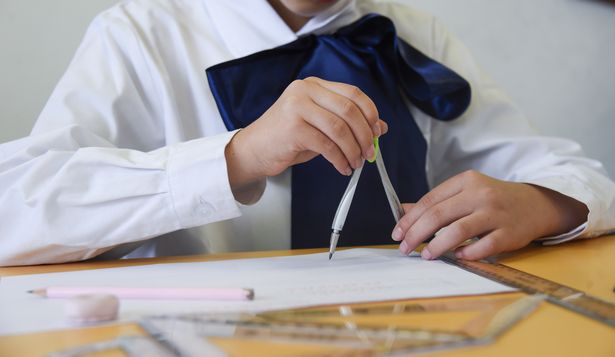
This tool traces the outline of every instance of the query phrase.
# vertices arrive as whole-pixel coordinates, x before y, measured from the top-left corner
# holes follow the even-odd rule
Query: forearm
[[[556,236],[570,231],[587,221],[589,210],[585,204],[565,195],[553,190],[539,186],[533,185],[527,185],[537,199],[535,201],[538,207],[533,207],[532,210],[536,214],[540,214],[543,218],[544,223],[543,230],[539,237]]]
[[[227,145],[225,149],[225,155],[227,166],[229,183],[234,196],[237,201],[243,204],[251,204],[257,202],[262,195],[266,185],[266,177],[257,170],[258,163],[254,154],[246,143],[242,142],[243,133],[240,129],[233,137]]]
[[[87,132],[72,133],[74,149],[66,150],[68,133],[53,132],[24,139],[20,149],[11,150],[15,143],[4,144],[3,151],[9,152],[0,162],[0,213],[4,223],[0,227],[0,265],[11,265],[53,263],[89,258],[117,245],[146,239],[173,231],[236,217],[240,214],[227,181],[224,148],[231,134],[227,133],[167,147],[148,153],[111,147],[88,147]],[[65,146],[63,151],[53,150],[57,146]]]

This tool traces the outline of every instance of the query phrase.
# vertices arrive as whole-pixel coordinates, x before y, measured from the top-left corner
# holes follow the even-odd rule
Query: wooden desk
[[[437,353],[436,355],[459,356],[615,356],[615,329],[548,303],[544,303],[529,318],[521,322],[491,345]],[[568,243],[551,247],[532,246],[510,255],[500,257],[500,262],[513,267],[570,286],[611,302],[615,302],[615,236]],[[142,334],[141,330],[135,325],[120,325],[76,330],[68,330],[13,336],[0,337],[0,356],[42,356],[54,351],[87,343],[111,339],[121,335]],[[303,254],[323,250],[256,252],[126,261],[80,263],[46,266],[0,268],[0,276],[4,276],[102,268],[165,262],[188,262]],[[316,346],[305,347],[300,350],[278,346],[273,349],[269,343],[248,342],[237,345],[225,344],[221,346],[232,356],[257,355],[269,356],[312,355],[323,351]],[[105,355],[121,356],[119,350]]]

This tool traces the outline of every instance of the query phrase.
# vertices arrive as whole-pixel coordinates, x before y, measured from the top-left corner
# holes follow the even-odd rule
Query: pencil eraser
[[[89,295],[78,295],[65,301],[64,310],[66,318],[70,323],[80,325],[111,321],[117,319],[119,308],[119,300],[116,296],[108,294],[91,294]]]

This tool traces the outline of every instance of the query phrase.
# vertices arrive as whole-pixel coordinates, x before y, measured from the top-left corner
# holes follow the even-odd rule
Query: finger
[[[363,160],[362,151],[353,134],[350,128],[345,121],[329,111],[321,107],[314,103],[303,108],[301,114],[304,120],[313,127],[326,135],[335,145],[339,147],[344,154],[348,162],[352,168],[357,169],[363,165]]]
[[[329,138],[319,130],[309,126],[304,136],[305,140],[301,144],[303,150],[311,151],[320,154],[335,167],[337,171],[344,175],[348,176],[352,174],[352,170],[346,157],[338,146]]]
[[[427,239],[431,237],[440,229],[472,213],[472,209],[470,205],[466,204],[467,196],[462,193],[460,193],[427,209],[424,214],[409,227],[406,231],[403,239],[405,243],[402,251],[407,250],[408,252],[414,250],[420,244]],[[400,224],[403,228],[404,223]]]
[[[378,123],[381,134],[382,135],[386,134],[388,131],[388,124],[384,121],[381,119],[379,119]]]
[[[373,136],[381,136],[380,128],[377,124],[379,117],[378,111],[373,101],[363,92],[357,87],[343,83],[330,81],[314,77],[307,77],[305,81],[316,83],[353,101],[360,109],[373,131]]]
[[[318,105],[324,109],[330,111],[338,117],[344,120],[352,132],[356,141],[361,146],[363,158],[370,158],[374,156],[373,139],[374,135],[367,120],[355,102],[346,97],[328,89],[316,83],[310,83],[313,89],[308,92],[311,99]]]
[[[408,213],[415,205],[415,203],[402,203],[402,207],[403,207],[405,213]]]
[[[396,226],[393,231],[391,236],[394,241],[400,241],[404,238],[405,232],[400,226]],[[402,207],[404,211],[404,215],[411,211],[416,204],[414,203],[402,203]],[[404,219],[402,215],[402,217],[400,221]]]
[[[401,237],[405,236],[407,231],[427,210],[441,202],[461,192],[463,188],[463,181],[459,174],[442,183],[422,197],[410,211],[399,221],[394,229],[393,238],[398,237],[401,241]],[[471,200],[464,203],[468,207]]]
[[[477,241],[476,242],[460,248],[455,251],[456,258],[468,260],[477,260],[485,258],[492,255],[515,249],[518,247],[510,244],[509,240],[511,239],[510,234],[502,230],[495,230]]]
[[[446,252],[458,246],[468,239],[488,234],[494,229],[493,224],[489,218],[488,214],[480,213],[475,213],[464,217],[452,223],[443,229],[423,250],[421,254],[423,258],[428,260],[435,259]]]

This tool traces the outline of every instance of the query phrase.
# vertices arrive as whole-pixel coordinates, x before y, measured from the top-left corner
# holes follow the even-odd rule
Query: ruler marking
[[[441,256],[442,261],[496,282],[516,288],[528,293],[534,294],[538,293],[547,295],[547,300],[559,306],[606,324],[615,328],[615,304],[608,302],[587,294],[581,291],[535,275],[498,263],[494,263],[457,260],[449,255]]]

